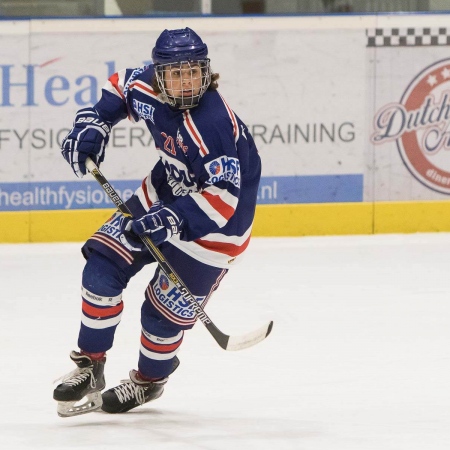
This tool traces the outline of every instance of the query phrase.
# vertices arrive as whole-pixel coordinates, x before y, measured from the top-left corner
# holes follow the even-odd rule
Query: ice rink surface
[[[161,399],[120,416],[98,412],[67,419],[58,418],[52,394],[54,380],[75,368],[68,355],[75,348],[80,316],[80,283],[83,261],[78,244],[36,244],[0,245],[0,261],[2,296],[0,337],[1,359],[1,395],[0,448],[7,450],[35,449],[106,450],[130,449],[269,450],[449,450],[450,444],[450,233],[431,234],[287,238],[253,238],[244,262],[227,275],[206,310],[221,331],[231,334],[243,334],[273,319],[275,328],[267,340],[240,353],[221,350],[200,322],[187,334],[179,355],[182,364],[172,376]],[[130,284],[124,295],[125,311],[106,365],[107,388],[117,385],[136,366],[140,333],[139,314],[143,293],[155,266],[148,266]]]

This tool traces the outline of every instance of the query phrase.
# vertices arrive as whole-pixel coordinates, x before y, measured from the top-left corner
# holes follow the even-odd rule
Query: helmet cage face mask
[[[187,109],[197,106],[201,98],[208,88],[211,82],[211,75],[210,60],[206,57],[205,59],[180,61],[155,65],[155,74],[157,82],[166,102],[175,107],[182,109]]]

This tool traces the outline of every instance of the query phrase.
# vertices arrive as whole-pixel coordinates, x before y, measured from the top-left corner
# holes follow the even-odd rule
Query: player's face
[[[185,63],[185,64],[169,67],[164,70],[164,79],[167,95],[174,98],[191,98],[199,95],[202,85],[202,71],[200,66],[195,63]]]

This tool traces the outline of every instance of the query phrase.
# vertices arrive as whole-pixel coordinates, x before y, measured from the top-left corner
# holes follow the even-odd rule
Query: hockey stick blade
[[[228,341],[224,349],[230,351],[236,351],[245,349],[253,346],[265,339],[269,335],[272,330],[273,324],[273,320],[270,323],[252,332],[239,336],[228,336]]]
[[[218,329],[174,270],[164,256],[147,235],[140,235],[141,239],[160,267],[167,277],[173,282],[184,298],[190,305],[196,316],[200,320],[223,350],[229,350],[234,351],[248,348],[258,343],[266,338],[272,330],[273,322],[250,333],[240,336],[233,337],[225,334]],[[111,200],[124,216],[131,218],[133,217],[131,212],[109,182],[100,171],[96,164],[90,158],[86,158],[86,167]]]

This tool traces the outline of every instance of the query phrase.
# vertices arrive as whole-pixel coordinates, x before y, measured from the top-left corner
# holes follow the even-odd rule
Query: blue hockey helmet
[[[207,46],[197,34],[191,29],[187,27],[183,29],[164,30],[158,38],[152,52],[152,59],[155,64],[159,64],[174,63],[184,61],[188,61],[203,60],[207,58],[208,52]]]
[[[158,38],[152,52],[152,58],[155,68],[155,77],[160,90],[166,102],[175,107],[185,109],[197,106],[201,98],[208,88],[211,81],[211,71],[207,45],[202,40],[191,28],[171,30],[164,30]]]

